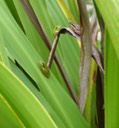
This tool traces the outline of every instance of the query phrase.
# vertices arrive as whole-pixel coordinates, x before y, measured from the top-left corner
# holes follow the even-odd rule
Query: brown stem
[[[78,100],[78,105],[82,113],[84,112],[86,101],[87,97],[88,89],[90,74],[91,58],[92,50],[92,46],[91,31],[89,19],[87,9],[85,3],[85,1],[83,0],[77,0],[80,17],[80,20],[81,26],[84,30],[84,32],[82,36],[81,37],[81,50],[82,48],[81,58],[80,75],[80,86]]]
[[[103,65],[102,56],[98,49],[94,46],[96,45],[92,45],[92,54],[93,52],[92,56],[96,62],[99,67],[101,73],[104,75],[104,69]]]
[[[48,60],[47,64],[47,68],[48,66],[50,69],[53,61],[53,59],[55,55],[56,46],[57,46],[59,38],[59,34],[58,33],[55,37],[54,41],[53,42],[52,46]]]
[[[55,60],[59,69],[61,72],[61,74],[66,84],[70,94],[75,103],[77,104],[77,97],[74,91],[74,89],[73,89],[69,79],[67,75],[66,74],[65,70],[62,68],[61,64],[58,59],[56,60]],[[57,56],[56,55],[56,57],[57,57]]]
[[[71,35],[75,34],[71,29],[67,28],[63,28],[59,30],[55,36],[55,38],[51,49],[47,64],[47,65],[50,69],[53,61],[53,57],[54,59],[56,49],[60,35],[60,34],[64,34],[67,33]],[[73,89],[71,83],[70,85],[70,81],[69,81],[67,76],[64,77],[67,77],[66,82],[68,82],[68,86],[67,87],[74,101],[77,103],[77,97]],[[63,71],[62,76],[64,73]]]

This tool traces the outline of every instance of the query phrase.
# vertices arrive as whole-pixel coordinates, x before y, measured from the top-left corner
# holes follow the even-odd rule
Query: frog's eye
[[[42,61],[41,63],[40,61],[40,69],[43,74],[48,78],[50,77],[50,73],[49,69],[46,64]]]

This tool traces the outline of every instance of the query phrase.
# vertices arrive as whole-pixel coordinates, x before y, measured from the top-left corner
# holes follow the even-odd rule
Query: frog
[[[41,71],[44,75],[45,76],[48,78],[50,77],[50,71],[48,67],[47,66],[44,61],[41,61],[40,64],[40,69]]]

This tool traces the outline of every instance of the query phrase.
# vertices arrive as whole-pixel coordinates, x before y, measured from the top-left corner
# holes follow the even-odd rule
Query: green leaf
[[[77,1],[75,0],[64,0],[66,1],[62,0],[57,0],[58,3],[63,12],[67,18],[68,20],[77,21],[75,22],[79,23],[79,18],[77,5]]]
[[[119,117],[118,113],[119,103],[118,99],[119,97],[119,92],[118,94],[119,86],[118,74],[119,60],[119,30],[118,32],[119,26],[119,11],[118,7],[119,3],[119,0],[116,1],[112,0],[108,0],[108,2],[105,0],[94,0],[102,16],[105,23],[107,35],[105,37],[105,87],[105,106],[104,104],[105,112],[105,127],[107,128],[118,127],[119,125],[118,119]]]
[[[21,128],[26,127],[24,125],[19,118],[15,113],[14,111],[6,100],[1,94],[0,92],[0,126],[6,128],[10,128],[14,127]]]
[[[117,31],[119,28],[119,23],[118,25],[119,19],[119,10],[117,5],[119,5],[119,0],[116,1],[116,2],[113,0],[108,0],[108,2],[105,0],[101,1],[103,0],[94,0],[103,18],[107,29],[109,33],[110,37],[113,42],[116,42],[114,43],[113,44],[114,48],[118,57],[119,57],[119,44],[118,46],[119,41],[118,34],[119,36],[119,31]]]
[[[4,0],[10,11],[13,16],[23,31],[24,31],[24,29],[21,22],[18,14],[14,5],[13,0],[9,1],[10,0]]]
[[[119,59],[114,48],[113,43],[113,39],[112,41],[107,31],[107,34],[105,44],[106,49],[105,51],[105,55],[106,59],[105,60],[105,107],[104,105],[105,111],[105,126],[106,128],[110,128],[119,126],[119,120],[118,122],[119,116],[118,112],[119,104],[119,91],[118,93],[119,88],[118,71],[119,63]],[[116,43],[115,41],[114,43]]]
[[[23,83],[8,70],[5,66],[0,63],[0,73],[1,71],[0,80],[0,93],[12,108],[14,111],[15,115],[17,115],[26,128],[27,127],[38,127],[45,128],[43,127],[49,128],[49,127],[53,128],[57,128],[53,121],[47,112],[42,105],[37,99]]]

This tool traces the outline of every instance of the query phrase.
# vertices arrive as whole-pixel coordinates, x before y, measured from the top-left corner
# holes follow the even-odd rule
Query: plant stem
[[[55,58],[55,53],[57,45],[59,40],[60,34],[68,33],[73,34],[74,34],[74,32],[68,28],[63,28],[59,30],[55,36],[52,47],[50,53],[47,64],[47,67],[51,68],[52,63],[53,61],[54,56]],[[66,75],[64,70],[60,69],[62,72],[61,73],[66,83],[67,83],[67,87],[73,100],[77,103],[77,97],[71,84],[67,76],[68,75]],[[58,64],[59,68],[63,68],[59,65]],[[64,76],[65,73],[65,78]]]
[[[92,46],[91,31],[89,19],[87,9],[85,3],[85,1],[83,0],[77,0],[80,17],[80,21],[82,29],[83,27],[84,32],[82,36],[81,37],[81,56],[80,77],[80,86],[78,98],[78,105],[82,114],[84,111],[87,97],[88,89],[90,74],[91,58],[92,50]]]
[[[55,37],[54,41],[53,42],[52,46],[48,60],[47,65],[47,67],[51,68],[52,63],[53,61],[53,57],[54,59],[56,49],[58,42],[59,38],[59,34],[58,33]]]

